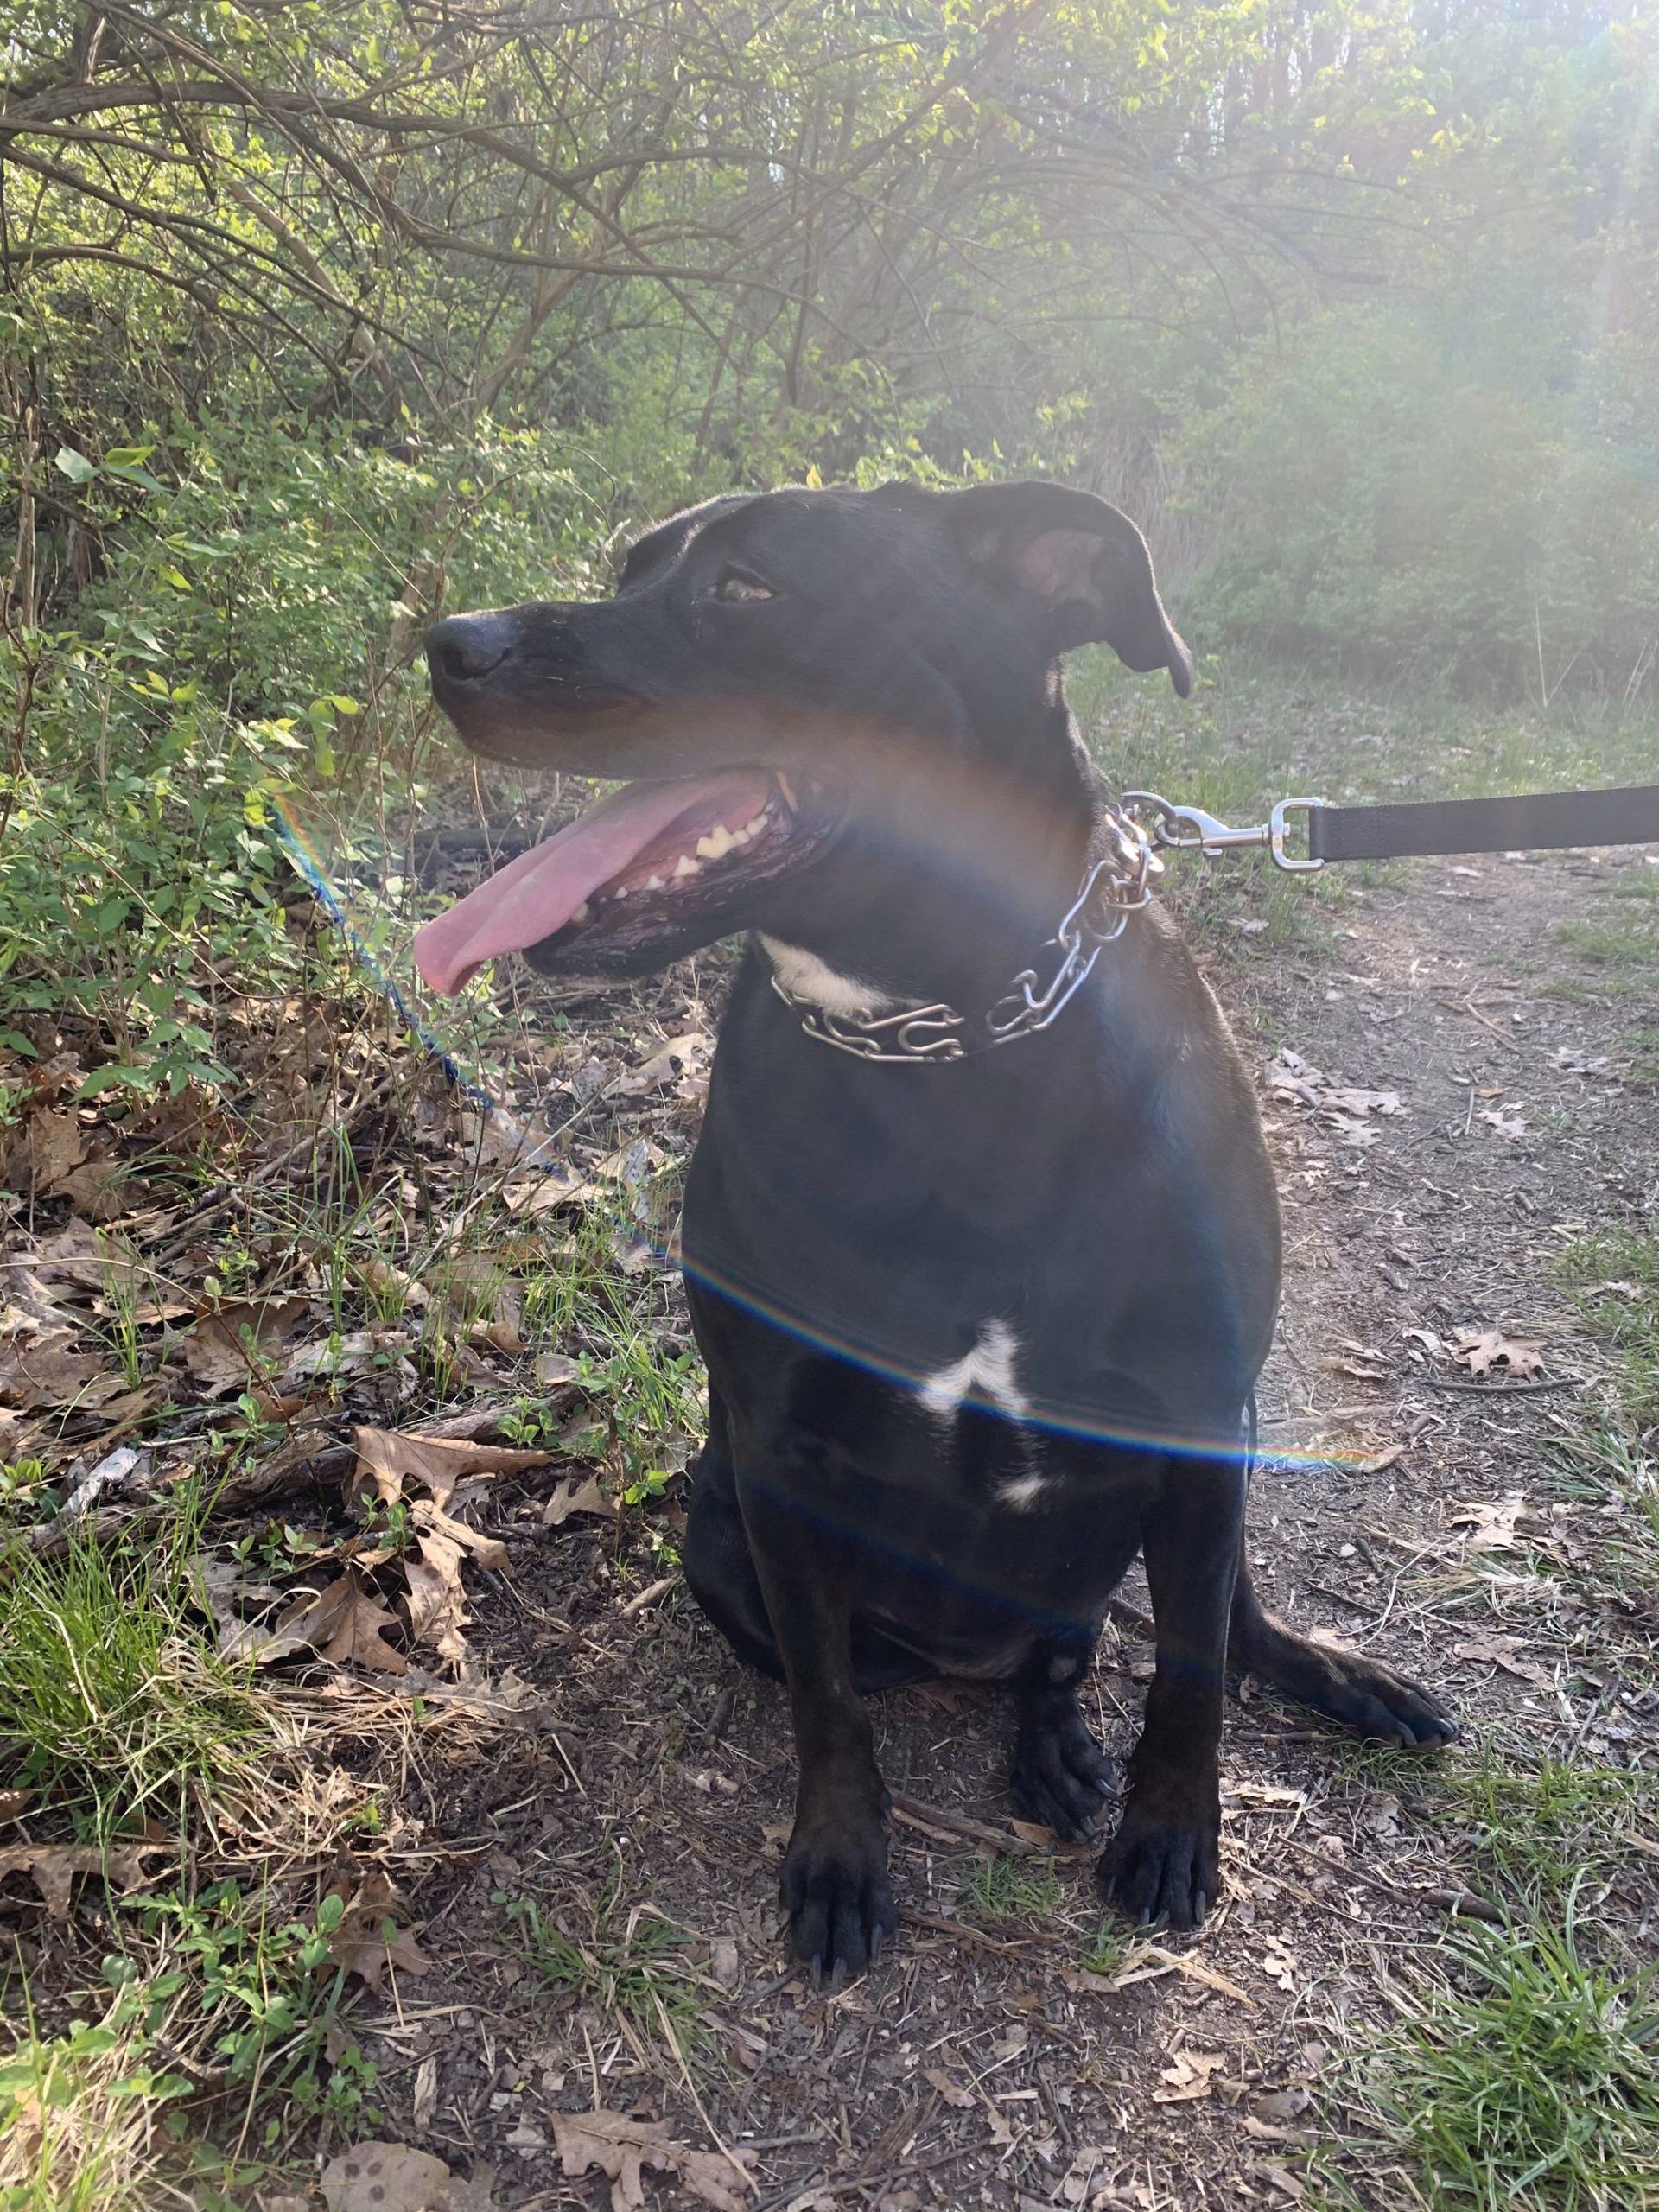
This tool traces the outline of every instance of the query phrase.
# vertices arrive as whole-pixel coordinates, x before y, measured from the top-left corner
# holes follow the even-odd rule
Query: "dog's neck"
[[[846,845],[759,933],[775,974],[789,995],[834,1015],[857,1019],[904,1005],[943,1001],[968,1011],[987,1007],[1006,993],[1014,976],[1033,965],[1079,892],[1101,804],[1100,789],[1063,702],[1052,702],[1025,745],[1000,750],[1014,768],[995,772],[953,760],[907,787],[893,806],[855,826]]]

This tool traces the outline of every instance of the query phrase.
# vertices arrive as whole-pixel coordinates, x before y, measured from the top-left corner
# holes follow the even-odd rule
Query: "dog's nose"
[[[435,624],[425,635],[425,652],[433,677],[451,683],[476,683],[492,674],[511,656],[518,641],[518,626],[509,614],[487,613],[452,616]]]

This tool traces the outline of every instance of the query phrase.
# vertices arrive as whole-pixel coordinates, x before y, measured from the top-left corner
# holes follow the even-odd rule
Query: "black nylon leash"
[[[1335,808],[1321,804],[1310,809],[1307,822],[1308,857],[1324,861],[1407,855],[1499,852],[1659,842],[1659,785],[1613,790],[1559,792],[1490,798]]]
[[[1268,846],[1277,866],[1292,872],[1312,871],[1334,861],[1659,842],[1659,784],[1610,790],[1534,794],[1485,798],[1334,807],[1319,798],[1294,798],[1276,803],[1266,823],[1235,830],[1196,807],[1173,804],[1154,792],[1128,793],[1126,806],[1151,813],[1150,835],[1161,849],[1198,849],[1212,857],[1239,847]],[[1290,851],[1291,823],[1296,815],[1306,815],[1306,857]]]

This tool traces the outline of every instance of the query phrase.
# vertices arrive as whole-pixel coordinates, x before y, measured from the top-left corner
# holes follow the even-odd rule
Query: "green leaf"
[[[54,465],[65,476],[76,484],[85,484],[98,475],[98,465],[74,448],[64,444],[60,448],[54,458]]]

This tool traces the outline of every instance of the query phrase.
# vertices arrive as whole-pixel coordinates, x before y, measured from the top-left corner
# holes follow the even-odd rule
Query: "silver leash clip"
[[[1132,811],[1147,808],[1153,816],[1147,831],[1160,849],[1198,851],[1214,859],[1234,849],[1267,847],[1275,866],[1288,873],[1317,872],[1325,864],[1321,858],[1294,855],[1288,849],[1289,816],[1299,811],[1304,814],[1327,803],[1319,797],[1297,797],[1275,802],[1266,823],[1245,827],[1230,827],[1199,807],[1173,804],[1155,792],[1134,791],[1125,794],[1122,804]]]

